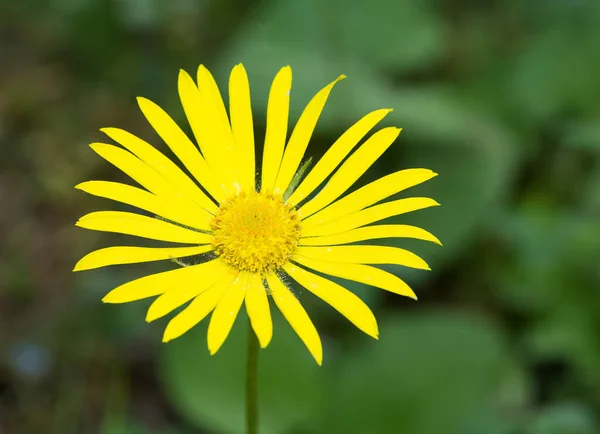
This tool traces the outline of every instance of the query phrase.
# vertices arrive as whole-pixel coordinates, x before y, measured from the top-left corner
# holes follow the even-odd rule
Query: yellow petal
[[[320,224],[316,221],[303,221],[301,225],[301,237],[330,235],[340,233],[394,216],[439,205],[435,200],[428,198],[414,197],[412,198],[400,199],[373,206],[346,216],[340,218],[331,222]]]
[[[255,191],[255,159],[253,121],[250,93],[249,82],[246,71],[242,64],[238,64],[231,71],[229,82],[229,100],[231,124],[232,131],[235,143],[235,151],[242,163],[239,168],[242,186],[248,191]]]
[[[102,301],[106,303],[125,303],[159,295],[173,288],[179,288],[182,290],[191,290],[201,281],[217,268],[218,259],[209,262],[159,273],[143,277],[124,284],[114,289],[105,296]]]
[[[289,198],[287,203],[295,205],[301,202],[321,184],[337,167],[365,135],[392,110],[390,109],[380,109],[366,115],[343,133],[327,151]]]
[[[308,104],[298,120],[287,145],[275,183],[274,193],[283,195],[290,183],[300,164],[323,108],[332,89],[335,84],[346,77],[342,75],[318,92]]]
[[[159,135],[194,177],[219,203],[224,200],[227,196],[228,191],[221,186],[218,178],[208,165],[196,147],[165,111],[153,102],[145,98],[139,97],[137,99],[140,108],[146,118]]]
[[[206,268],[202,279],[195,282],[191,285],[170,288],[153,302],[148,310],[146,317],[146,322],[151,322],[168,314],[219,282],[224,279],[228,285],[235,279],[236,275],[224,264],[218,260],[209,262],[210,266]]]
[[[232,282],[227,279],[222,279],[211,287],[194,298],[190,305],[173,318],[168,324],[163,335],[163,342],[167,342],[171,340],[179,337],[203,320],[215,307],[221,299],[225,290]]]
[[[436,176],[436,173],[428,169],[407,169],[390,174],[364,186],[309,217],[304,220],[306,224],[320,224],[328,222],[363,209],[399,192],[422,183]]]
[[[274,79],[270,90],[267,111],[267,122],[262,167],[262,172],[261,191],[272,191],[274,187],[275,181],[280,167],[287,135],[290,93],[292,82],[292,72],[290,67],[286,66],[280,70]]]
[[[152,248],[143,247],[121,246],[110,247],[97,250],[90,253],[83,257],[75,266],[73,271],[78,271],[92,269],[111,265],[115,265],[137,263],[178,258],[204,253],[213,250],[213,246],[209,244],[200,246],[188,247]]]
[[[401,295],[416,299],[417,297],[409,286],[402,280],[396,276],[383,270],[370,266],[359,264],[350,264],[325,261],[312,259],[299,254],[295,254],[292,259],[305,267],[327,274],[345,279],[351,280],[373,286]]]
[[[200,90],[196,85],[191,77],[184,71],[180,70],[178,85],[180,98],[185,112],[193,132],[208,164],[223,183],[228,195],[234,194],[235,172],[231,167],[234,162],[233,140],[229,124],[218,89],[212,89],[212,84],[216,88],[216,83],[212,81],[199,71]]]
[[[217,145],[208,133],[209,122],[206,116],[209,109],[206,103],[202,100],[200,92],[196,84],[190,75],[184,70],[180,70],[178,77],[178,91],[181,102],[188,121],[202,153],[207,162],[214,170],[219,168],[214,167],[211,160]]]
[[[211,109],[206,99],[203,99],[199,89],[190,75],[185,70],[180,70],[178,80],[178,91],[183,108],[194,135],[205,159],[208,164],[215,173],[219,173],[220,167],[219,168],[218,147],[219,143],[214,136],[214,131],[211,126],[210,119],[210,113]]]
[[[295,252],[299,255],[303,255],[316,260],[356,264],[393,264],[400,265],[412,268],[430,270],[426,262],[415,254],[407,250],[395,247],[385,246],[352,245],[350,246],[312,247],[298,247]]]
[[[352,243],[354,242],[372,239],[391,238],[407,238],[416,239],[433,242],[440,245],[442,244],[434,235],[423,229],[418,227],[407,225],[376,225],[357,228],[346,232],[324,236],[301,238],[299,242],[301,246],[327,246]]]
[[[189,208],[182,204],[178,204],[167,198],[160,197],[139,188],[124,184],[107,181],[88,181],[79,184],[75,187],[90,194],[130,205],[181,224],[194,228],[205,230],[210,230],[210,216],[206,214],[197,214],[194,208]]]
[[[248,287],[245,298],[246,309],[253,329],[259,341],[261,348],[265,348],[271,340],[273,332],[273,326],[270,312],[268,299],[266,290],[263,285],[260,276],[253,274],[249,276]]]
[[[234,182],[240,182],[238,180],[240,163],[239,156],[235,151],[234,140],[229,120],[221,94],[214,78],[208,69],[200,64],[197,73],[198,86],[203,100],[207,104],[209,119],[211,120],[210,131],[214,132],[214,137],[218,142],[217,153],[223,167],[222,169],[229,170]]]
[[[374,134],[354,153],[346,160],[316,197],[308,202],[297,211],[302,219],[307,217],[319,210],[328,205],[348,189],[383,153],[393,142],[397,137],[401,130],[393,127],[389,127],[380,130]]]
[[[341,286],[327,279],[307,271],[298,266],[288,263],[282,268],[297,282],[315,295],[323,300],[343,315],[361,330],[370,336],[377,339],[378,335],[378,328],[376,320],[373,314],[367,305],[354,294]]]
[[[159,173],[184,195],[191,199],[203,208],[214,214],[217,208],[214,202],[205,195],[202,191],[181,169],[162,153],[148,143],[134,135],[124,130],[116,128],[104,128],[100,130],[126,148],[147,164],[153,169]]]
[[[237,278],[228,288],[220,301],[214,310],[209,324],[207,341],[210,354],[213,355],[219,350],[227,337],[234,323],[238,313],[244,300],[247,288],[248,277],[248,273],[240,273]]]
[[[230,125],[229,120],[222,97],[217,84],[214,78],[208,69],[204,65],[200,65],[197,72],[198,87],[203,96],[214,115],[213,118],[215,122],[213,128],[217,130],[220,138],[224,142],[220,145],[227,155],[233,151],[233,138]]]
[[[169,183],[152,168],[129,152],[116,146],[100,143],[93,143],[89,145],[96,153],[122,171],[138,183],[156,195],[164,197],[177,197],[178,193]]]
[[[94,143],[89,146],[99,155],[121,170],[141,185],[158,196],[173,203],[174,206],[187,210],[193,210],[192,212],[198,215],[198,221],[206,223],[212,219],[212,215],[207,211],[192,201],[184,197],[181,197],[181,193],[175,188],[157,172],[145,163],[129,152],[116,146],[99,143]]]
[[[85,229],[125,234],[134,236],[163,241],[168,241],[177,243],[198,244],[206,244],[212,241],[212,235],[195,231],[157,219],[137,214],[118,211],[100,211],[90,213],[82,217],[77,221],[76,225]]]
[[[266,277],[267,279],[271,295],[275,303],[286,319],[305,345],[318,364],[322,364],[323,353],[321,341],[318,333],[314,325],[303,307],[293,294],[279,279],[276,275],[272,274]]]

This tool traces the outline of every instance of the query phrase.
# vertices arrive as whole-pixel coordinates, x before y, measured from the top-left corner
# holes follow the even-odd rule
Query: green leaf
[[[359,62],[371,65],[377,68],[392,70],[407,69],[430,63],[441,58],[445,49],[444,34],[444,24],[434,12],[428,2],[417,0],[411,0],[399,2],[395,0],[380,0],[375,7],[370,0],[358,0],[353,2],[351,7],[341,0],[334,2],[319,2],[312,0],[318,4],[335,4],[335,8],[330,6],[327,16],[336,19],[322,19],[325,35],[331,34],[329,50],[340,50],[342,55],[354,58]]]
[[[600,211],[600,167],[596,167],[596,169],[590,175],[587,185],[585,195],[585,205],[591,216],[592,215],[597,215]]]
[[[600,86],[595,78],[600,71],[600,57],[595,49],[599,35],[597,19],[573,28],[568,23],[562,22],[536,34],[517,59],[513,68],[512,87],[511,92],[514,96],[515,109],[525,117],[541,121],[557,116],[569,109],[587,110],[594,109],[597,104],[597,96]]]
[[[531,430],[531,434],[590,434],[598,432],[598,427],[596,419],[590,409],[578,403],[561,403],[545,409],[538,415]]]
[[[387,318],[381,322],[380,341],[359,346],[345,356],[326,366],[332,380],[326,389],[326,405],[323,409],[320,429],[315,432],[362,434],[404,432],[414,434],[457,433],[477,419],[491,402],[509,365],[504,353],[505,343],[497,328],[481,318],[455,313],[431,313],[417,316],[413,315],[402,318]]]
[[[600,120],[592,120],[594,121],[581,122],[573,124],[568,127],[563,140],[563,143],[570,148],[600,152]]]
[[[112,421],[106,424],[102,429],[102,434],[144,434],[148,432],[135,422],[123,420],[124,421]]]
[[[221,432],[234,433],[243,432],[244,423],[246,339],[248,323],[245,312],[241,312],[231,333],[223,346],[215,356],[210,356],[206,347],[207,321],[191,330],[182,337],[165,345],[160,354],[160,372],[167,395],[179,413],[191,423],[206,428],[211,432]],[[300,340],[278,312],[272,307],[274,322],[274,338],[268,347],[259,353],[259,408],[261,433],[282,433],[294,428],[302,428],[314,415],[320,404],[322,372]]]
[[[240,42],[248,40],[251,44],[265,49],[272,46],[307,54],[314,53],[329,58],[332,54],[348,63],[359,65],[363,64],[379,68],[396,70],[411,68],[434,61],[442,56],[444,48],[444,28],[440,19],[426,2],[415,0],[399,2],[392,0],[381,0],[376,7],[368,0],[357,0],[352,3],[352,7],[340,0],[327,1],[309,0],[300,2],[292,0],[283,0],[269,3],[262,13],[256,15],[254,19],[240,35]]]

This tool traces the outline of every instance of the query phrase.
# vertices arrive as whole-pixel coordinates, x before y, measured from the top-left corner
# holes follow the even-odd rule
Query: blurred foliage
[[[72,265],[82,254],[119,238],[72,228],[77,216],[109,205],[71,189],[85,179],[124,179],[85,146],[101,138],[99,127],[124,127],[165,149],[138,111],[133,96],[144,95],[163,105],[178,120],[184,122],[175,87],[178,68],[194,70],[200,62],[211,68],[224,88],[230,67],[242,61],[250,74],[257,140],[264,136],[264,116],[270,80],[283,64],[293,67],[292,121],[316,91],[342,73],[350,77],[334,89],[308,151],[314,162],[342,131],[371,109],[394,108],[384,123],[403,127],[399,140],[358,184],[405,167],[430,167],[441,176],[409,193],[437,198],[442,207],[395,219],[423,226],[441,238],[444,248],[404,240],[392,242],[412,249],[432,263],[432,273],[386,267],[414,285],[419,303],[343,281],[373,308],[380,322],[380,342],[370,341],[326,305],[297,289],[324,339],[324,367],[318,368],[288,325],[277,316],[273,343],[260,354],[261,417],[264,433],[583,434],[600,433],[600,292],[600,3],[595,0],[390,0],[345,2],[341,0],[169,0],[27,0],[0,4],[0,263],[0,433],[170,434],[240,432],[243,418],[243,380],[246,322],[241,315],[230,338],[216,357],[209,357],[205,344],[206,323],[166,346],[159,342],[163,323],[149,325],[143,322],[147,301],[124,306],[101,306],[101,295],[122,282],[172,266],[164,263],[112,268],[71,275]]]

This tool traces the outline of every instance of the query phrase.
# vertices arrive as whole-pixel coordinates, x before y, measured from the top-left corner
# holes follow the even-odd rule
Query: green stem
[[[248,331],[246,378],[246,434],[258,434],[258,371],[258,351],[259,347],[257,338],[252,328],[251,324],[248,325],[249,333]]]

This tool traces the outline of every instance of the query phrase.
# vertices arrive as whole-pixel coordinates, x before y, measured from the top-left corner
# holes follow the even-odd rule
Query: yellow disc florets
[[[284,204],[281,197],[260,193],[243,193],[221,204],[212,223],[214,238],[213,244],[217,255],[225,262],[237,270],[263,274],[274,271],[281,267],[287,262],[298,243],[300,234],[299,217],[295,209]]]

